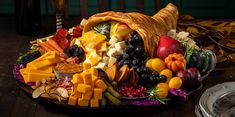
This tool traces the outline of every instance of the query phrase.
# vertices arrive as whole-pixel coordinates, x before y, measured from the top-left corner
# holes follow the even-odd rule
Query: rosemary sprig
[[[148,89],[146,93],[149,94],[147,96],[149,100],[157,100],[161,103],[165,105],[167,104],[167,103],[170,99],[165,98],[161,98],[158,96],[157,95],[156,91],[157,92],[161,92],[156,89],[158,88],[150,88],[152,89]]]

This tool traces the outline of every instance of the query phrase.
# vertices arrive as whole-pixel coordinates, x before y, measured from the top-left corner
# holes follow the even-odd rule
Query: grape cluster
[[[78,57],[79,61],[80,62],[84,60],[85,58],[85,52],[82,47],[76,46],[78,45],[74,45],[70,48],[65,48],[64,51],[65,54],[70,57]]]
[[[147,58],[147,54],[144,49],[144,44],[142,39],[140,35],[135,31],[133,31],[132,33],[131,31],[130,37],[126,41],[126,45],[127,45],[124,49],[124,53],[120,55],[116,56],[118,63],[118,68],[120,68],[124,65],[128,65],[129,68],[133,67],[135,71],[139,77],[139,79],[138,83],[142,85],[148,85],[146,84],[155,85],[160,82],[164,82],[167,80],[165,76],[159,76],[159,73],[151,70],[151,69],[145,66],[145,65]]]

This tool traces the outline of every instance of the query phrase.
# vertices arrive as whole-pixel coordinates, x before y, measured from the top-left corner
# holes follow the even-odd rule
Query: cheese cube
[[[74,74],[73,76],[72,83],[75,84],[83,84],[84,82],[81,74]]]
[[[77,91],[81,93],[85,93],[91,91],[91,86],[90,85],[82,84],[78,84],[77,87]]]
[[[78,105],[81,106],[88,106],[89,102],[89,100],[84,100],[86,99],[79,98],[78,101]]]
[[[119,54],[123,54],[123,49],[125,46],[125,42],[123,41],[121,42],[119,42],[115,44],[115,48],[118,53]]]
[[[114,66],[112,65],[116,63],[116,58],[114,57],[109,57],[108,66],[109,67]]]
[[[118,53],[115,48],[113,48],[109,49],[109,51],[107,53],[107,54],[109,57],[113,57],[117,55]]]
[[[99,55],[95,54],[92,54],[89,58],[89,60],[91,64],[91,66],[93,66],[97,64],[98,64],[98,62],[102,59]]]
[[[94,99],[101,100],[102,98],[102,89],[100,88],[94,88],[94,92],[93,97]]]
[[[78,98],[82,98],[82,93],[77,91],[78,90],[74,90],[74,96]]]
[[[89,100],[91,99],[93,93],[91,92],[93,91],[90,91],[82,94],[82,99]]]
[[[105,69],[106,64],[102,62],[99,62],[97,66],[94,67],[97,69]]]
[[[94,68],[91,68],[90,71],[91,75],[98,76],[98,70]]]
[[[87,63],[84,62],[83,65],[83,70],[87,70],[87,69],[91,68],[91,64]]]
[[[101,34],[98,34],[94,37],[93,38],[87,45],[87,47],[91,48],[95,48],[98,44],[102,43],[106,38],[106,36]]]
[[[105,84],[103,80],[97,80],[95,84],[95,87],[100,88],[101,88],[103,92],[107,89],[107,85]]]
[[[69,105],[76,105],[77,99],[78,98],[74,96],[70,96],[68,102]]]
[[[107,44],[108,43],[104,42],[101,44],[97,45],[97,50],[100,52],[106,52],[108,49]]]
[[[90,102],[90,107],[99,107],[99,101],[96,99],[91,99]]]
[[[108,65],[109,57],[105,56],[104,56],[102,60],[103,63],[105,63],[105,65]]]
[[[84,83],[88,85],[91,85],[92,81],[92,77],[90,72],[88,71],[86,71],[82,73]]]
[[[94,86],[96,82],[99,78],[100,77],[92,75],[92,80],[91,87],[93,91],[94,87]]]
[[[114,36],[113,35],[109,41],[109,44],[112,45],[114,45],[118,40],[118,38]]]

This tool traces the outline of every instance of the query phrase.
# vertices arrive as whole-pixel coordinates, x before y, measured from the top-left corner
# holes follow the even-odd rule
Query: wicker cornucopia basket
[[[121,22],[126,24],[133,30],[137,31],[143,39],[145,47],[146,52],[147,52],[149,57],[153,57],[155,54],[155,49],[158,43],[159,39],[160,36],[165,35],[171,29],[175,29],[176,27],[178,16],[178,12],[177,7],[170,3],[166,7],[162,9],[157,13],[153,16],[149,16],[139,13],[134,12],[130,13],[126,13],[109,11],[108,12],[100,13],[94,15],[89,18],[84,28],[83,32],[87,32],[91,30],[91,28],[97,25],[98,23],[106,21],[113,20]]]

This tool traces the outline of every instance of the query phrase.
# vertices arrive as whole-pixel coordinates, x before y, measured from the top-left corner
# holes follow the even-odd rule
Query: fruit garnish
[[[184,49],[180,42],[179,42],[176,40],[168,36],[163,36],[161,37],[160,38],[159,43],[157,49],[157,57],[158,57],[164,60],[165,58],[166,57],[170,54],[175,53],[184,54]]]
[[[155,58],[151,60],[151,70],[152,68],[155,72],[156,71],[160,73],[164,68],[165,70],[165,65],[164,61],[159,58]]]
[[[121,95],[123,97],[145,97],[146,95],[145,96],[146,91],[147,91],[145,87],[137,85],[130,86],[128,85],[121,85],[123,86],[119,86],[117,89],[117,90]]]
[[[178,89],[182,86],[182,81],[180,77],[174,77],[170,79],[169,84],[169,88],[173,88]]]
[[[168,95],[168,90],[167,89],[162,87],[158,88],[154,87],[156,88],[151,88],[147,90],[147,96],[149,100],[157,100],[163,104],[168,104],[166,103],[170,100],[167,98],[166,98]]]
[[[168,90],[170,89],[168,84],[166,83],[158,83],[156,87],[157,88],[164,88]]]

